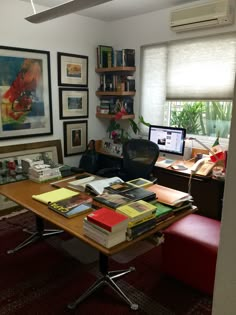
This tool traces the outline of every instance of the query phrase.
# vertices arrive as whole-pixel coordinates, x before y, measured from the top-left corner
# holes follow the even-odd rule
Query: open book
[[[70,188],[74,188],[72,189],[78,190],[82,192],[84,192],[86,188],[86,185],[92,182],[93,181],[98,179],[100,177],[92,176],[89,176],[79,179],[68,182],[68,185],[66,185]]]
[[[112,178],[107,178],[95,180],[90,182],[86,184],[86,190],[93,193],[94,194],[99,195],[103,193],[105,187],[107,187],[113,184],[119,183],[123,183],[123,181],[121,178],[117,177],[110,177]]]

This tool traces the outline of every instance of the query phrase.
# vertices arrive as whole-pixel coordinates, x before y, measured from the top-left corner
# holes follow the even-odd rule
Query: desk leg
[[[99,255],[99,270],[103,276],[98,279],[90,286],[88,290],[83,293],[78,299],[69,304],[68,303],[68,308],[71,309],[75,309],[79,303],[80,303],[86,298],[94,292],[100,287],[106,284],[110,286],[119,296],[129,304],[131,309],[133,310],[137,310],[138,309],[138,305],[131,302],[131,301],[120,288],[114,281],[113,279],[116,279],[132,271],[136,271],[134,267],[130,267],[129,269],[124,270],[108,271],[108,256],[100,252]]]
[[[35,220],[36,218],[36,231],[31,231],[27,229],[23,229],[23,231],[28,233],[32,235],[18,245],[13,249],[7,251],[7,254],[11,254],[27,246],[28,245],[33,243],[45,237],[57,234],[64,232],[63,230],[53,229],[44,229],[44,220],[40,217],[36,215]]]

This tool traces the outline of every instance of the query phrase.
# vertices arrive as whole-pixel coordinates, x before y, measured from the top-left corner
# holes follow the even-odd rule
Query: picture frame
[[[52,107],[51,94],[50,59],[50,52],[46,51],[12,47],[0,46],[0,104],[1,108],[0,115],[0,140],[37,136],[45,136],[53,133]]]
[[[57,52],[58,68],[58,85],[61,86],[88,87],[88,56],[87,56]]]
[[[88,89],[70,88],[59,88],[59,107],[60,119],[65,119],[65,118],[69,119],[74,118],[88,118],[89,99],[88,98]]]
[[[87,120],[82,120],[84,121],[75,121],[63,122],[64,140],[64,156],[68,156],[77,155],[86,152],[88,134],[87,125]]]

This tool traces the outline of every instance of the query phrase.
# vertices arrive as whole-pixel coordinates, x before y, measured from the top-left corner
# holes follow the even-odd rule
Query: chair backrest
[[[142,178],[149,179],[154,166],[158,158],[159,154],[159,148],[157,144],[151,141],[143,139],[132,139],[128,141],[123,145],[123,169],[127,176],[128,180],[137,178],[141,177]]]

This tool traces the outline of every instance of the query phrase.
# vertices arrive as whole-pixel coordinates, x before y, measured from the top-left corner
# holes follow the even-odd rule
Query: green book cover
[[[153,201],[149,203],[151,203],[157,207],[156,212],[156,217],[159,217],[167,214],[173,212],[173,207],[165,205],[161,203],[156,200]]]

